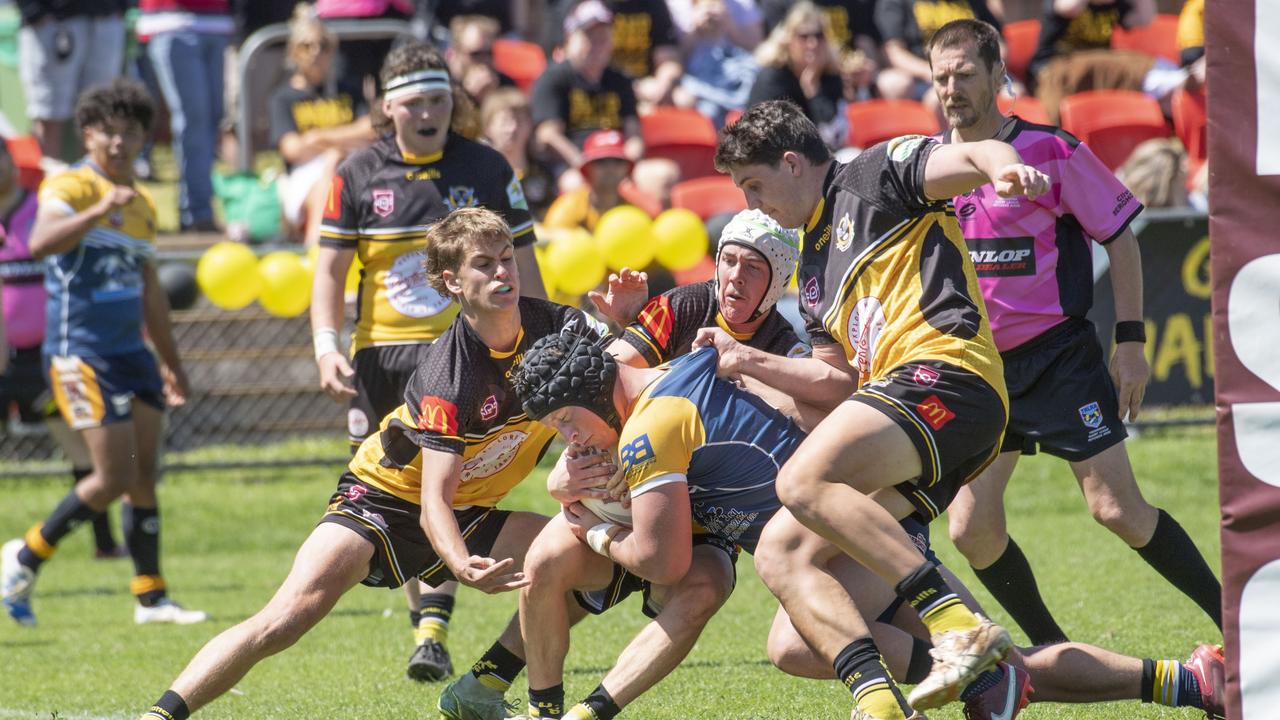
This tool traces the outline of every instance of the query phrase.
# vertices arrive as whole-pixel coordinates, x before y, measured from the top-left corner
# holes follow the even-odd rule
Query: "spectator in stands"
[[[1155,0],[1054,0],[1046,3],[1041,20],[1041,33],[1036,51],[1030,62],[1028,72],[1033,81],[1035,92],[1055,125],[1058,121],[1061,98],[1079,91],[1095,89],[1120,89],[1141,90],[1154,62],[1151,57],[1136,51],[1110,49],[1111,38],[1116,27],[1133,28],[1149,25],[1156,13]]]
[[[292,22],[285,56],[294,73],[275,91],[270,100],[271,142],[277,147],[288,173],[279,186],[285,221],[291,230],[309,229],[308,240],[318,239],[318,228],[330,180],[338,164],[348,153],[368,146],[376,139],[363,98],[342,90],[333,95],[325,92],[324,85],[329,76],[338,41],[308,5],[298,4]]]
[[[1171,138],[1152,138],[1138,145],[1126,161],[1116,172],[1117,178],[1148,208],[1184,207],[1189,205],[1186,184],[1186,154],[1179,143]]]
[[[938,103],[932,88],[932,77],[926,49],[934,33],[945,24],[953,20],[968,18],[981,20],[1001,29],[1001,23],[985,0],[876,0],[875,23],[883,41],[883,47],[888,66],[882,69],[877,78],[877,88],[881,97],[917,99],[936,112]]]
[[[225,54],[224,71],[224,107],[228,115],[233,115],[237,106],[239,95],[239,52],[246,39],[264,26],[288,22],[293,15],[299,0],[230,0],[230,7],[235,29]]]
[[[873,59],[879,55],[881,36],[875,22],[874,13],[876,0],[813,0],[814,4],[820,8],[827,18],[832,40],[841,51],[861,50]],[[760,5],[763,12],[766,27],[775,27],[783,23],[793,3],[789,0],[761,0]]]
[[[43,262],[33,259],[27,245],[37,209],[37,196],[33,189],[21,187],[16,166],[5,142],[0,139],[0,279],[0,303],[3,307],[0,326],[0,427],[11,433],[11,412],[16,411],[18,421],[26,425],[45,425],[71,464],[74,483],[78,483],[92,473],[92,462],[83,441],[67,426],[50,406],[48,381],[43,368],[41,346],[45,333],[47,295],[44,286]],[[95,555],[99,560],[128,556],[128,551],[116,542],[107,511],[92,515]]]
[[[88,87],[108,82],[120,74],[123,65],[125,45],[124,0],[23,0],[18,3],[21,21],[18,37],[18,66],[33,132],[40,144],[45,156],[68,160],[74,151],[64,157],[63,138],[76,98]]]
[[[730,34],[731,23],[725,0],[692,0],[692,23],[684,43],[686,50],[685,72],[673,95],[675,105],[694,108],[711,119],[718,129],[723,126],[726,113],[732,110],[742,111],[760,69],[751,53],[734,42]]]
[[[1180,65],[1186,67],[1203,59],[1205,53],[1204,44],[1204,0],[1186,0],[1179,14],[1179,19],[1177,29],[1177,43],[1180,53]]]
[[[496,19],[478,15],[455,16],[450,24],[451,43],[445,54],[452,76],[460,81],[463,87],[478,103],[482,103],[489,92],[500,87],[516,87],[516,82],[496,68],[494,62],[494,43],[498,36],[500,26]]]
[[[755,0],[724,0],[722,22],[728,41],[747,51],[753,51],[763,39],[763,16]],[[684,52],[687,57],[689,51],[688,44],[696,32],[698,27],[704,20],[701,16],[705,13],[705,9],[700,9],[698,0],[668,0],[667,4]]]
[[[234,27],[227,0],[139,0],[140,16],[135,27],[140,39],[146,39],[149,57],[170,113],[170,125],[175,159],[179,170],[179,210],[181,229],[202,232],[217,231],[212,208],[212,167],[219,140],[219,130],[224,111],[224,53]]]
[[[627,155],[634,162],[643,155],[644,148],[631,78],[610,66],[613,48],[613,15],[600,0],[586,0],[573,9],[564,20],[564,61],[552,64],[533,86],[531,103],[535,127],[535,146],[550,163],[557,176],[582,164],[581,145],[592,131],[603,129],[620,130],[626,138]],[[570,176],[562,187],[577,185]]]
[[[847,123],[844,116],[843,86],[837,54],[832,42],[826,17],[816,5],[806,0],[795,5],[782,24],[777,26],[757,50],[756,57],[762,67],[747,100],[748,107],[769,100],[788,100],[797,105],[818,128],[828,145],[836,147],[843,145],[847,132]]]
[[[541,39],[547,0],[437,0],[430,2],[419,1],[419,5],[434,5],[431,21],[449,28],[458,16],[483,16],[495,19],[499,24],[499,35],[513,35],[526,41],[537,42]]]
[[[531,150],[533,123],[528,100],[518,88],[499,88],[486,97],[480,108],[481,120],[485,139],[504,156],[513,169],[524,190],[524,195],[531,213],[537,221],[541,221],[556,194],[556,181],[545,165],[533,157]]]
[[[593,233],[600,216],[613,207],[628,203],[621,188],[635,165],[625,151],[625,141],[621,133],[615,130],[600,130],[591,134],[587,139],[582,152],[582,164],[579,169],[587,185],[558,196],[548,210],[544,219],[545,227],[568,229],[582,226]]]

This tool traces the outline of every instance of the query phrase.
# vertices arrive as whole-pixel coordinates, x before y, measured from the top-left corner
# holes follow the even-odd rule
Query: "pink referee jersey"
[[[1060,128],[1032,124],[1013,116],[1004,123],[994,138],[1012,144],[1024,160],[1051,178],[1051,191],[1031,202],[1024,197],[1000,198],[989,184],[955,199],[955,209],[981,286],[997,348],[1003,353],[1026,343],[1070,317],[1084,317],[1093,302],[1092,240],[1105,245],[1122,233],[1144,207],[1087,146]],[[949,142],[948,132],[939,139]]]
[[[37,210],[37,199],[35,193],[30,193],[5,217],[0,217],[0,279],[3,283],[2,305],[7,341],[11,348],[27,349],[40,346],[45,332],[46,293],[43,285],[44,279],[43,262],[32,259],[28,247],[28,240]]]

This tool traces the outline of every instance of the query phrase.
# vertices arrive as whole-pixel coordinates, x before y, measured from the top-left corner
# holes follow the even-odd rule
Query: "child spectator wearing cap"
[[[628,177],[634,166],[625,149],[625,142],[621,133],[614,130],[600,130],[591,134],[584,145],[580,171],[587,185],[561,195],[552,203],[543,222],[549,228],[568,228],[583,227],[593,232],[601,215],[614,207],[625,204],[636,205],[653,215],[661,208],[629,187]]]

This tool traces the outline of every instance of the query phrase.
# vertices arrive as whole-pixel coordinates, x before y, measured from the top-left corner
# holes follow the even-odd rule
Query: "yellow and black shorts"
[[[880,378],[864,384],[850,399],[878,409],[905,431],[920,455],[922,470],[920,478],[897,485],[896,489],[913,504],[920,519],[927,524],[944,512],[961,487],[973,479],[994,460],[998,453],[1008,417],[1006,408],[997,390],[977,374],[942,361],[927,360],[907,363],[894,368]]]
[[[349,471],[342,476],[321,523],[332,522],[352,530],[372,544],[376,550],[368,574],[361,582],[367,586],[397,588],[415,576],[433,586],[456,578],[431,545],[420,524],[420,506],[363,483]],[[469,506],[454,509],[454,516],[462,533],[468,552],[474,555],[488,556],[510,512],[490,507]]]

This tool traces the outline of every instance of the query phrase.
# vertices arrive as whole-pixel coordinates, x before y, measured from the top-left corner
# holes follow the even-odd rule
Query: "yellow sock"
[[[887,683],[875,683],[860,692],[854,699],[857,706],[878,720],[907,720],[897,698]]]
[[[415,641],[420,644],[429,639],[434,640],[443,646],[447,645],[449,630],[448,623],[436,617],[424,617],[419,622],[415,632]]]
[[[56,552],[56,548],[45,541],[41,533],[42,524],[36,524],[30,528],[24,536],[24,540],[28,548],[38,557],[42,560],[48,560]]]
[[[596,714],[586,705],[582,703],[578,703],[572,707],[563,715],[562,720],[597,720]]]
[[[980,622],[976,615],[966,607],[960,599],[953,597],[931,608],[921,615],[921,619],[932,635],[955,630],[967,630],[978,627]]]

